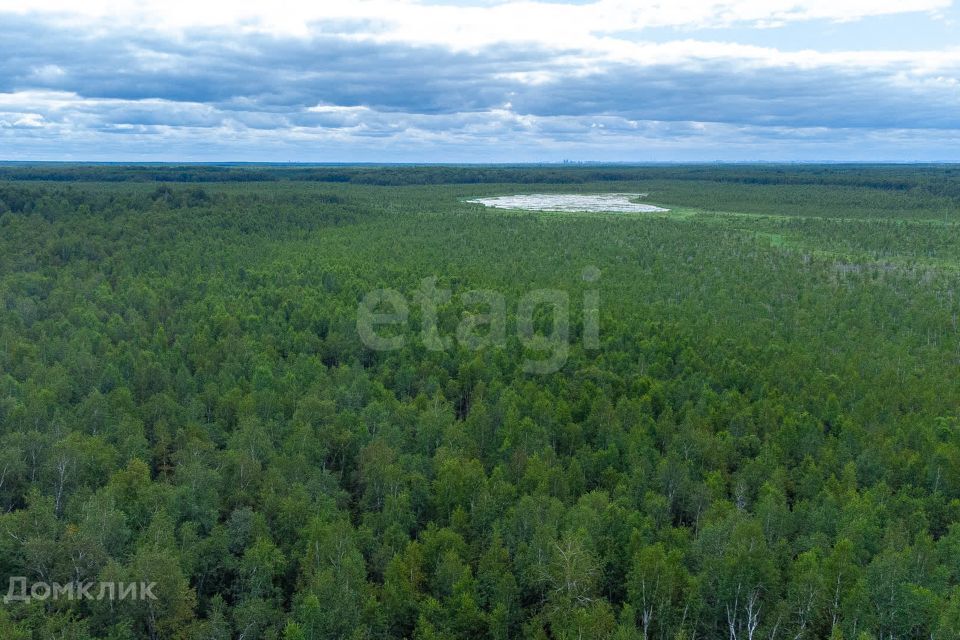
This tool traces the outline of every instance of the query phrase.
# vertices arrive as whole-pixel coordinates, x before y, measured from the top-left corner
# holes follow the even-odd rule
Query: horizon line
[[[195,160],[0,160],[0,166],[62,165],[117,166],[162,166],[167,165],[202,166],[331,167],[533,167],[550,166],[554,167],[603,166],[638,167],[671,165],[675,166],[710,165],[891,165],[903,166],[916,165],[941,166],[960,165],[960,160],[899,160],[885,159],[863,160],[833,160],[829,159],[805,160],[647,160],[640,161],[626,160],[571,160],[515,162],[496,161],[476,162],[439,161],[435,162],[415,161],[284,161],[228,160],[205,161]]]

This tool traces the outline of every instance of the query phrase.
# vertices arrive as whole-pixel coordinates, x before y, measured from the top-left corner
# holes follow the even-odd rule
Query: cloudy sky
[[[577,160],[653,161],[706,160],[907,160],[960,161],[960,9],[949,0],[461,0],[363,0],[263,1],[149,0],[137,3],[106,0],[0,0],[0,160],[511,162]]]

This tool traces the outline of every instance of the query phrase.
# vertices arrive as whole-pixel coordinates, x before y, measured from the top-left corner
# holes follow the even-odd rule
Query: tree
[[[682,563],[682,554],[677,550],[667,551],[661,543],[642,548],[635,554],[630,572],[627,578],[630,603],[636,612],[644,640],[669,638],[685,626],[686,620],[686,609],[690,586],[690,577]]]

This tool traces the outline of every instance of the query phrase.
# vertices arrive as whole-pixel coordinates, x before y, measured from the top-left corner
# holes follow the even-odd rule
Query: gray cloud
[[[691,143],[706,148],[736,140],[741,148],[777,147],[785,139],[817,147],[848,142],[859,129],[876,145],[876,131],[896,131],[902,143],[905,130],[917,140],[937,139],[925,130],[960,131],[960,96],[955,79],[960,69],[942,69],[930,77],[914,76],[895,64],[865,68],[763,64],[735,58],[683,60],[659,65],[607,61],[589,52],[546,50],[539,46],[499,45],[468,54],[439,47],[357,40],[319,30],[304,38],[218,32],[211,29],[192,29],[176,40],[152,31],[85,33],[33,17],[4,16],[5,34],[0,46],[0,139],[7,150],[22,145],[27,152],[44,148],[37,140],[88,141],[103,133],[174,141],[160,149],[162,153],[181,145],[209,146],[211,138],[228,158],[231,147],[244,155],[260,147],[266,154],[294,152],[303,141],[323,141],[342,151],[352,140],[388,140],[426,150],[468,145],[484,150],[525,143],[547,154],[572,147],[621,153],[639,145],[675,149]],[[567,62],[579,59],[590,60],[589,72]],[[333,31],[349,31],[357,25],[339,23]]]

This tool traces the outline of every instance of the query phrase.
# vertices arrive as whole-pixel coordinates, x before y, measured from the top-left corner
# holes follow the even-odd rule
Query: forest
[[[832,640],[960,640],[960,167],[948,165],[707,165],[461,166],[8,164],[0,165],[0,590],[0,640],[254,640],[389,639]],[[537,289],[568,296],[569,346],[558,370],[532,374],[523,364],[541,347],[518,332],[523,299]],[[493,194],[636,193],[669,212],[637,214],[492,210],[465,200]],[[409,337],[399,349],[373,350],[358,331],[358,311],[371,291],[391,290],[410,302],[409,315],[379,331]],[[504,301],[504,338],[484,346],[449,338],[488,315],[475,291],[494,291]],[[34,585],[153,584],[150,598],[48,597]],[[559,316],[539,307],[531,320],[537,336],[556,330]],[[430,307],[415,302],[426,279],[448,293]],[[436,341],[416,338],[429,319]]]

